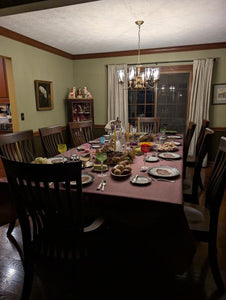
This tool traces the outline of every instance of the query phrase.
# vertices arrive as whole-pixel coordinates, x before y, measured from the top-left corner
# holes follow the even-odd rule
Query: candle
[[[127,143],[129,143],[129,127],[130,127],[128,122],[127,129]]]
[[[116,151],[116,124],[114,127],[114,151]]]
[[[138,133],[140,133],[140,117],[138,117]]]

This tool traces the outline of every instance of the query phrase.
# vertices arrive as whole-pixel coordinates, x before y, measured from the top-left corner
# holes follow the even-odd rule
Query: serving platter
[[[149,168],[148,170],[148,174],[152,175],[152,176],[168,178],[175,177],[180,175],[179,171],[175,168],[173,168],[169,166],[155,166],[157,167]]]
[[[172,160],[170,159],[180,159],[181,157],[181,155],[177,153],[171,152],[161,152],[163,153],[159,153],[158,155],[160,158]]]

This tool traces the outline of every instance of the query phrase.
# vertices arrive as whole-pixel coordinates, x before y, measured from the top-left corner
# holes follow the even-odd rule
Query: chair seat
[[[208,232],[209,230],[209,222],[210,220],[209,213],[208,209],[202,206],[194,204],[189,203],[185,203],[184,206],[184,210],[189,226],[190,229],[193,230],[205,231]]]

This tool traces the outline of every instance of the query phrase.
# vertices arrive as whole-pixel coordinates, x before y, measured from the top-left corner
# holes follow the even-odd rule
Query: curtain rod
[[[178,61],[167,61],[151,62],[144,62],[139,64],[137,63],[131,64],[133,63],[129,64],[126,64],[129,66],[134,65],[132,66],[136,65],[140,65],[151,64],[155,64],[170,63],[181,63],[188,62],[192,62],[195,60],[182,60]],[[214,59],[215,62],[216,60],[216,58],[211,57],[209,58],[201,58],[204,59]],[[108,64],[111,65],[118,65],[116,64]],[[108,67],[108,65],[105,66]]]

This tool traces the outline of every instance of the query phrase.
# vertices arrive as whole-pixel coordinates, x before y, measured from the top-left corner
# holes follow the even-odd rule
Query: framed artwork
[[[214,84],[213,87],[213,104],[226,104],[226,82],[224,85],[224,83],[222,84]]]
[[[53,101],[53,85],[51,81],[47,81],[35,80],[35,88],[36,102],[36,106],[38,111],[47,110],[49,110],[53,109],[54,106]]]

